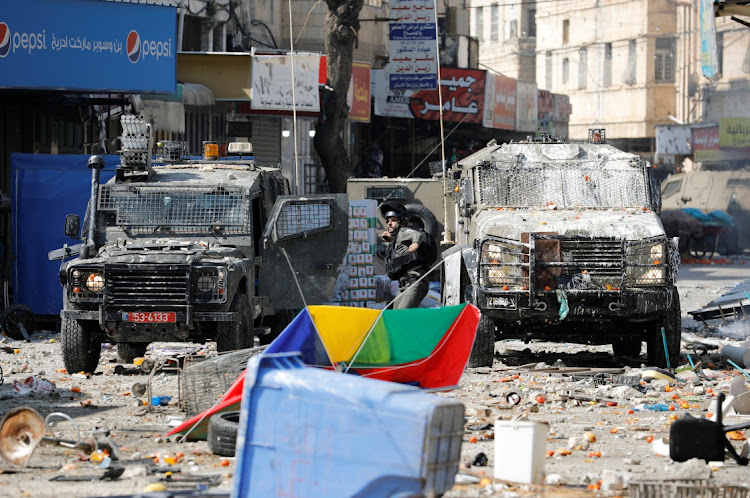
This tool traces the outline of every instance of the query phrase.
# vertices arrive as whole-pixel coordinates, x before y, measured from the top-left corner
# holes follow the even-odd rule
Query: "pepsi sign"
[[[24,2],[7,2],[0,14],[0,88],[50,89],[136,93],[175,93],[176,86],[176,9],[172,7],[91,0],[28,0]]]

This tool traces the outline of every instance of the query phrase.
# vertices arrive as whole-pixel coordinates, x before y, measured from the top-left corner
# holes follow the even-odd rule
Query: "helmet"
[[[403,204],[399,202],[390,200],[384,202],[381,206],[381,214],[386,220],[390,217],[395,217],[402,221],[407,221],[407,211]]]
[[[400,211],[391,210],[384,213],[384,217],[387,221],[388,218],[394,217],[400,220],[401,221],[405,221],[406,216],[406,212]]]

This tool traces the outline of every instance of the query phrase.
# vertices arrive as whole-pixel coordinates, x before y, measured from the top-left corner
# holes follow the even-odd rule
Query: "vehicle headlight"
[[[627,273],[626,280],[628,286],[660,286],[666,284],[667,276],[667,250],[665,242],[660,242],[651,244],[641,244],[628,247],[626,254]]]
[[[227,272],[225,268],[206,267],[196,269],[198,274],[194,274],[194,293],[195,299],[199,302],[226,302],[226,278]]]
[[[101,299],[105,288],[105,283],[104,272],[98,268],[76,268],[69,272],[68,286],[70,298],[74,300]]]
[[[92,272],[86,277],[85,286],[89,291],[95,293],[99,293],[103,290],[104,286],[104,278],[100,273]]]
[[[520,290],[523,286],[523,259],[522,246],[496,241],[486,241],[482,246],[480,261],[480,285],[484,287],[499,287],[503,290]]]

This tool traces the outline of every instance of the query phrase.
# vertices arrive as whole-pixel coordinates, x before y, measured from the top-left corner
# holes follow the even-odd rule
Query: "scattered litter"
[[[13,389],[17,392],[24,395],[33,392],[51,392],[55,391],[55,385],[49,380],[35,376],[31,376],[21,381],[14,379],[13,384]]]
[[[657,439],[655,438],[650,444],[653,452],[658,456],[662,456],[669,457],[670,455],[670,448],[669,443],[665,441],[665,438],[661,438]]]

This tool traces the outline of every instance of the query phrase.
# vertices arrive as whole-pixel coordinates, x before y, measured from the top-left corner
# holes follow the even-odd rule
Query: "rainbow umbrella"
[[[397,310],[381,310],[323,305],[306,307],[297,316],[268,347],[264,354],[288,352],[300,352],[304,363],[309,366],[333,369],[387,381],[416,385],[422,388],[448,388],[457,385],[468,362],[475,336],[480,313],[475,306],[466,303],[454,306]],[[208,420],[213,414],[225,411],[239,410],[244,384],[244,371],[215,406],[187,421],[167,435],[184,434],[189,439],[206,439]]]

